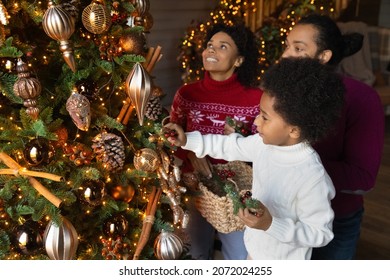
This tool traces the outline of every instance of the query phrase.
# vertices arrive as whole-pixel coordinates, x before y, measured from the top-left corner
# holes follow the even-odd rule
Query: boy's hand
[[[187,140],[186,136],[182,127],[174,123],[169,123],[163,126],[166,134],[167,139],[172,145],[179,146],[177,147],[183,146],[186,144]]]
[[[262,204],[259,209],[258,208],[256,212],[247,208],[243,209],[244,208],[240,208],[238,214],[239,218],[243,221],[245,225],[251,228],[263,230],[265,231],[271,226],[272,222],[272,217],[267,208]]]

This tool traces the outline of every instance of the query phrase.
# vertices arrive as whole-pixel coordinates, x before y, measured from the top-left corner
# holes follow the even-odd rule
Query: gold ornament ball
[[[160,164],[160,162],[158,154],[153,150],[149,148],[144,148],[136,152],[133,162],[136,169],[142,171],[149,172],[153,172],[157,169]]]
[[[128,203],[133,199],[135,192],[134,186],[130,184],[123,186],[122,185],[118,185],[112,188],[110,193],[113,198],[118,201],[123,201],[127,203]]]
[[[119,40],[119,44],[122,49],[123,52],[135,54],[140,54],[144,53],[146,40],[145,39],[144,35],[141,33],[132,32],[122,36]]]
[[[152,16],[149,12],[146,12],[143,16],[143,22],[142,27],[143,25],[144,29],[145,32],[149,32],[152,28],[154,24],[154,20]]]
[[[66,147],[65,146],[65,145],[68,140],[68,131],[66,127],[63,126],[59,128],[54,132],[57,136],[57,140],[53,141],[51,141],[52,145],[56,148]]]
[[[162,88],[160,87],[155,86],[154,88],[153,86],[152,95],[154,97],[163,97],[164,95]]]
[[[85,28],[90,32],[94,34],[101,34],[105,32],[110,28],[111,24],[111,18],[109,10],[102,4],[93,2],[84,9],[82,15],[82,22]]]

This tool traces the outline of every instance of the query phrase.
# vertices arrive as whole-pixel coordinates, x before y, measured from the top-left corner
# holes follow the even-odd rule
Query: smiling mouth
[[[205,61],[210,62],[217,62],[217,60],[215,58],[209,57],[205,59],[207,60]]]

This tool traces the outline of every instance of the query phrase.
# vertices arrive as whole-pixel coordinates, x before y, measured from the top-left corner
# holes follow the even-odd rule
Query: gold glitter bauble
[[[83,10],[82,17],[82,22],[85,28],[90,32],[94,34],[100,34],[106,32],[110,28],[111,22],[111,18],[110,13],[104,3],[99,3],[102,1],[94,1]]]
[[[153,172],[157,169],[160,164],[160,160],[158,154],[153,150],[149,148],[144,148],[136,152],[133,162],[136,169],[142,171],[149,172]]]

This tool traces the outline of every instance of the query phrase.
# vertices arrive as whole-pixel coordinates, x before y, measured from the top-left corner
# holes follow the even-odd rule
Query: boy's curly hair
[[[232,38],[236,45],[239,51],[239,55],[244,57],[244,61],[241,66],[236,69],[237,76],[240,83],[245,86],[257,86],[259,83],[258,78],[260,75],[260,69],[259,64],[260,54],[259,49],[260,45],[258,40],[250,29],[246,27],[242,24],[238,24],[231,26],[226,25],[222,24],[216,24],[207,32],[204,43],[204,48],[213,35],[219,32],[223,32],[227,34]]]
[[[268,69],[262,77],[261,86],[265,93],[275,98],[274,110],[281,115],[287,123],[298,126],[301,130],[301,137],[312,144],[319,140],[327,134],[338,118],[344,101],[344,96],[345,90],[343,82],[340,76],[332,70],[330,66],[322,64],[316,59],[308,58],[282,58],[279,63],[275,64]]]

